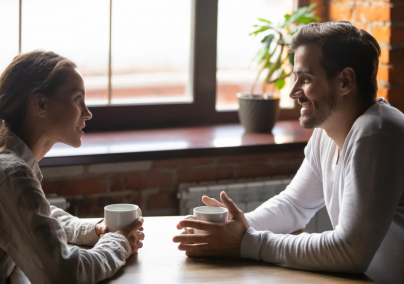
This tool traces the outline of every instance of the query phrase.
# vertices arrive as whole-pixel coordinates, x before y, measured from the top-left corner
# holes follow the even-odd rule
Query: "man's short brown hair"
[[[318,43],[322,51],[322,56],[320,60],[320,64],[325,70],[328,79],[333,78],[346,67],[350,67],[355,71],[359,97],[366,101],[374,100],[377,92],[377,80],[376,78],[378,70],[380,52],[380,47],[375,38],[365,31],[357,28],[349,22],[342,21],[338,22],[312,23],[305,26],[297,33],[293,37],[288,51],[292,53],[301,45],[312,43]]]

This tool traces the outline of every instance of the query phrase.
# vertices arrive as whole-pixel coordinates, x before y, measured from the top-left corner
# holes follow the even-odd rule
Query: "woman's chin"
[[[77,139],[77,140],[72,141],[68,141],[62,142],[67,145],[75,148],[79,148],[81,145],[81,139]]]
[[[77,148],[79,148],[81,145],[81,140],[79,140],[73,144],[72,147]]]

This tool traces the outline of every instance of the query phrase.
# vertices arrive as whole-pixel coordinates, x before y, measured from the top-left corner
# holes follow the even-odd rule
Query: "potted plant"
[[[239,105],[239,118],[241,123],[247,132],[271,132],[277,118],[279,110],[279,95],[274,92],[267,92],[268,87],[272,87],[272,90],[278,90],[278,93],[285,85],[285,79],[291,75],[294,63],[294,54],[288,54],[286,48],[290,43],[292,37],[300,28],[309,23],[319,21],[318,17],[314,16],[314,3],[309,6],[300,8],[290,15],[286,14],[283,21],[276,26],[269,20],[258,18],[261,24],[252,26],[258,28],[249,35],[254,36],[263,35],[261,42],[261,47],[253,60],[259,65],[258,73],[252,85],[250,93],[241,93],[237,94]],[[268,71],[262,83],[262,94],[254,94],[255,87],[261,75],[264,71]]]

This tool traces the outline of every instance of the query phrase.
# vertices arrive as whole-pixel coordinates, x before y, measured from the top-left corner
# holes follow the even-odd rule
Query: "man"
[[[311,24],[304,27],[293,37],[289,51],[296,53],[294,70],[296,80],[290,94],[302,106],[300,122],[304,128],[316,128],[305,150],[305,160],[292,182],[282,193],[266,202],[254,211],[244,215],[222,191],[221,198],[223,205],[214,199],[203,197],[204,203],[210,206],[226,206],[232,216],[229,222],[218,224],[192,220],[183,220],[177,225],[179,229],[188,227],[210,231],[205,235],[194,235],[186,234],[174,237],[174,242],[181,242],[178,249],[186,251],[187,256],[224,256],[256,259],[295,269],[341,272],[365,273],[378,283],[404,283],[404,115],[381,98],[376,100],[378,60],[380,48],[377,42],[371,35],[347,22],[331,22],[320,24]],[[296,236],[291,233],[304,227],[319,209],[326,205],[334,230],[316,234],[303,233]]]

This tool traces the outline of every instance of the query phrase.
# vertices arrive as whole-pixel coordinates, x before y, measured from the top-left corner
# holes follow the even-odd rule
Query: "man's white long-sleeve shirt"
[[[292,268],[308,270],[344,272],[364,272],[378,283],[404,283],[404,115],[385,101],[379,99],[377,103],[369,108],[365,113],[356,120],[346,139],[337,164],[338,154],[338,147],[323,129],[315,129],[305,151],[305,160],[292,182],[282,193],[266,202],[254,211],[245,215],[251,226],[244,235],[241,247],[241,257],[265,261]],[[334,230],[321,233],[293,235],[288,234],[305,227],[314,214],[325,205],[328,211]]]
[[[130,245],[124,236],[110,232],[100,239],[95,232],[95,222],[83,221],[49,204],[46,200],[40,184],[42,177],[38,164],[29,148],[14,134],[10,132],[11,138],[9,149],[0,154],[0,284],[4,283],[16,264],[33,284],[58,283],[94,283],[111,276],[124,265],[131,252]],[[77,247],[68,248],[67,242],[79,245],[95,245],[91,250],[81,250]]]

